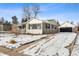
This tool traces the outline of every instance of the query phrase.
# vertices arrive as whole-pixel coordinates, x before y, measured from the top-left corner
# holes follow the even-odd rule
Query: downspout
[[[42,21],[41,26],[42,34],[44,34],[44,23]]]

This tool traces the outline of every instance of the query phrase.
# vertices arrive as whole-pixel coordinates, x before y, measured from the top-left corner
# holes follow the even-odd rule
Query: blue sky
[[[61,22],[70,21],[74,21],[75,23],[79,21],[79,4],[74,3],[68,4],[70,3],[62,3],[64,4],[60,3],[38,3],[39,6],[40,4],[40,13],[38,14],[38,18],[41,19],[45,20],[46,19],[55,19]],[[25,3],[12,3],[14,4],[10,3],[4,3],[0,4],[0,17],[4,17],[5,20],[7,20],[11,21],[12,20],[11,17],[15,15],[16,15],[19,21],[22,19],[23,15],[23,11],[22,10],[24,6],[28,5],[32,6],[30,5],[34,5],[34,3],[27,3],[29,4]]]

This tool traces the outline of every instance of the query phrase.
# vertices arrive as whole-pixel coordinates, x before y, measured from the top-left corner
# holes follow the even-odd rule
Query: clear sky
[[[38,14],[38,18],[41,19],[55,19],[61,22],[68,21],[74,21],[75,23],[79,21],[79,4],[73,3],[70,4],[68,3],[69,4],[65,3],[61,4],[63,3],[38,3],[39,6],[40,4],[40,13]],[[21,20],[23,16],[22,17],[23,14],[23,10],[22,12],[23,7],[27,5],[27,3],[13,3],[15,4],[9,3],[5,3],[7,4],[3,3],[1,4],[0,2],[0,17],[4,17],[5,20],[7,20],[11,21],[12,20],[11,17],[15,15],[17,16],[18,20]],[[28,3],[30,6],[34,4],[35,3]]]

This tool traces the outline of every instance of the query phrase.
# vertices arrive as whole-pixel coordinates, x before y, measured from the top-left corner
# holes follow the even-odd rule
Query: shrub
[[[10,44],[13,44],[18,43],[14,40],[12,40],[11,39]]]

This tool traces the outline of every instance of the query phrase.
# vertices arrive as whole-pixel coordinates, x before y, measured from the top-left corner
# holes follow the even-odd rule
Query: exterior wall
[[[30,30],[26,33],[29,34],[42,34],[42,30],[40,29],[33,29],[35,30]]]
[[[44,24],[47,24],[43,22],[43,34],[50,34],[58,32],[56,31],[58,30],[54,28],[50,29],[46,29],[45,27],[47,26]]]

